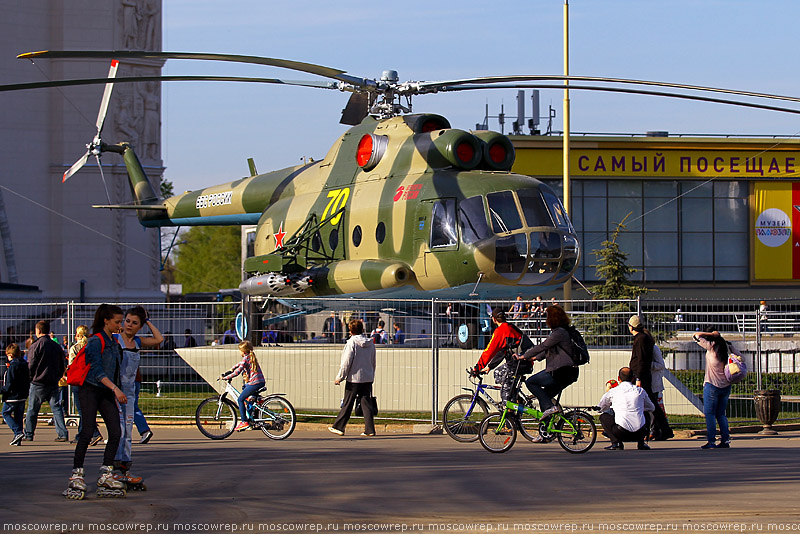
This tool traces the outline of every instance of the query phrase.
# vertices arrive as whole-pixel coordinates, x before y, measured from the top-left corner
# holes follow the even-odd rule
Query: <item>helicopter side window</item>
[[[545,202],[558,228],[574,234],[574,230],[563,206],[558,198],[549,187],[541,184],[540,189]]]
[[[475,196],[465,199],[459,203],[459,224],[464,243],[470,244],[486,238],[491,235],[486,219],[486,215],[482,196]]]
[[[330,232],[329,239],[329,244],[332,251],[336,249],[338,245],[339,239],[339,233],[338,229],[334,229]]]
[[[454,199],[445,199],[437,202],[433,205],[430,244],[430,248],[453,246],[457,245],[456,214]]]
[[[522,228],[522,222],[512,191],[502,191],[504,192],[491,193],[487,195],[490,217],[493,231],[497,234],[505,233]]]
[[[538,189],[525,189],[517,191],[526,222],[528,227],[546,226],[550,227],[554,225],[552,218],[546,206],[542,196]]]
[[[382,244],[384,242],[386,235],[386,228],[384,222],[380,221],[376,228],[376,240],[378,244]]]

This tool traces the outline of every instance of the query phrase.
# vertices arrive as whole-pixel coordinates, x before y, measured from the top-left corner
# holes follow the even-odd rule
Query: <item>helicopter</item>
[[[800,101],[791,97],[649,81],[575,76],[507,76],[433,82],[401,82],[397,73],[388,69],[377,79],[361,78],[330,67],[282,59],[225,54],[121,51],[46,51],[20,54],[21,59],[44,58],[113,59],[109,77],[0,86],[0,90],[106,83],[97,123],[97,133],[84,154],[63,176],[64,182],[90,159],[111,151],[124,158],[134,204],[94,206],[102,208],[136,210],[140,223],[146,227],[209,225],[256,225],[255,254],[243,263],[249,276],[239,288],[246,295],[272,297],[316,297],[329,296],[411,298],[509,297],[528,287],[556,287],[570,280],[580,260],[580,245],[569,217],[555,193],[537,178],[511,173],[515,155],[508,137],[492,131],[469,132],[453,128],[442,115],[412,112],[411,99],[413,95],[492,88],[565,88],[545,81],[610,82],[737,94],[745,96]],[[352,127],[335,141],[324,159],[260,174],[249,159],[250,175],[219,185],[160,199],[130,143],[106,144],[100,136],[114,83],[207,80],[240,81],[329,89],[352,93],[342,113],[342,122]],[[178,59],[228,61],[279,67],[321,76],[328,81],[201,76],[146,76],[116,78],[116,65],[126,59]],[[653,90],[570,85],[570,89],[613,91],[685,98],[797,113],[789,108]]]

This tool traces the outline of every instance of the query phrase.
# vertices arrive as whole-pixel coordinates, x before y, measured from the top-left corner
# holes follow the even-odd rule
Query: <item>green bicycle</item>
[[[483,447],[490,452],[499,453],[507,451],[515,444],[518,428],[532,429],[538,425],[539,436],[546,442],[557,439],[562,448],[568,452],[577,454],[589,451],[596,441],[597,431],[592,415],[580,409],[571,409],[565,412],[558,412],[543,419],[543,413],[535,408],[507,400],[503,412],[490,414],[483,418],[478,429],[478,436]],[[512,390],[518,393],[521,388],[523,377],[515,372]]]
[[[578,454],[590,450],[596,441],[597,431],[592,415],[580,409],[572,409],[554,414],[542,420],[542,412],[534,408],[525,406],[508,400],[503,412],[487,415],[481,422],[479,429],[479,438],[482,445],[488,452],[499,453],[508,451],[516,442],[518,421],[524,414],[538,421],[541,434],[547,441],[555,437],[562,448],[568,452]]]

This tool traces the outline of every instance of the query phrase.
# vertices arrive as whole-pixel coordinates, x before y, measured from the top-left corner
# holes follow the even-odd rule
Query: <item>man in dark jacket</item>
[[[28,395],[30,385],[29,372],[26,362],[21,359],[21,352],[17,344],[12,343],[4,349],[9,362],[1,390],[3,403],[2,415],[4,420],[15,435],[9,445],[19,445],[23,438],[23,418],[26,399]]]
[[[58,383],[64,374],[66,364],[65,355],[60,346],[49,337],[50,325],[48,321],[39,321],[35,327],[37,339],[31,346],[28,352],[28,367],[30,372],[31,382],[29,394],[29,404],[25,422],[25,440],[33,441],[39,410],[45,399],[49,402],[53,415],[53,420],[58,436],[55,441],[62,442],[69,442]]]
[[[645,328],[638,315],[632,315],[628,323],[630,333],[634,336],[631,359],[629,365],[633,375],[635,384],[645,390],[649,399],[657,407],[652,413],[653,420],[654,438],[658,440],[665,440],[673,437],[673,432],[670,427],[665,413],[658,405],[658,394],[652,390],[652,367],[654,356],[654,349],[655,341],[652,336]]]

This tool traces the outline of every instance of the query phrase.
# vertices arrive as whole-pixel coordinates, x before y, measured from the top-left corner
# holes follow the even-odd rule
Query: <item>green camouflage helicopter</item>
[[[92,157],[111,151],[124,157],[134,204],[98,207],[136,210],[144,227],[256,224],[255,256],[245,260],[244,270],[251,275],[239,288],[247,295],[313,297],[317,296],[462,298],[469,296],[500,298],[516,295],[526,287],[557,286],[569,280],[581,257],[578,241],[569,217],[554,192],[536,178],[511,173],[515,150],[506,136],[490,131],[469,132],[453,128],[442,115],[411,113],[411,97],[416,94],[491,88],[565,88],[542,83],[547,80],[649,85],[797,101],[793,98],[704,87],[634,80],[571,76],[511,76],[436,82],[399,82],[395,71],[385,71],[379,80],[355,77],[329,67],[265,57],[194,53],[112,51],[89,52],[49,51],[23,54],[19,58],[114,58],[108,78],[47,82],[0,86],[0,91],[83,84],[107,84],[97,121],[97,133],[84,156],[63,175],[65,181]],[[100,137],[113,83],[157,81],[196,81],[201,80],[245,81],[330,89],[352,92],[341,121],[353,126],[336,141],[323,160],[259,175],[250,161],[251,175],[234,181],[164,199],[159,198],[130,144],[105,144]],[[155,76],[116,78],[117,61],[129,58],[180,59],[231,61],[280,67],[318,75],[332,81],[294,81],[277,79],[198,76]],[[570,89],[600,90],[677,97],[798,113],[792,109],[692,95],[621,88],[570,85]]]

